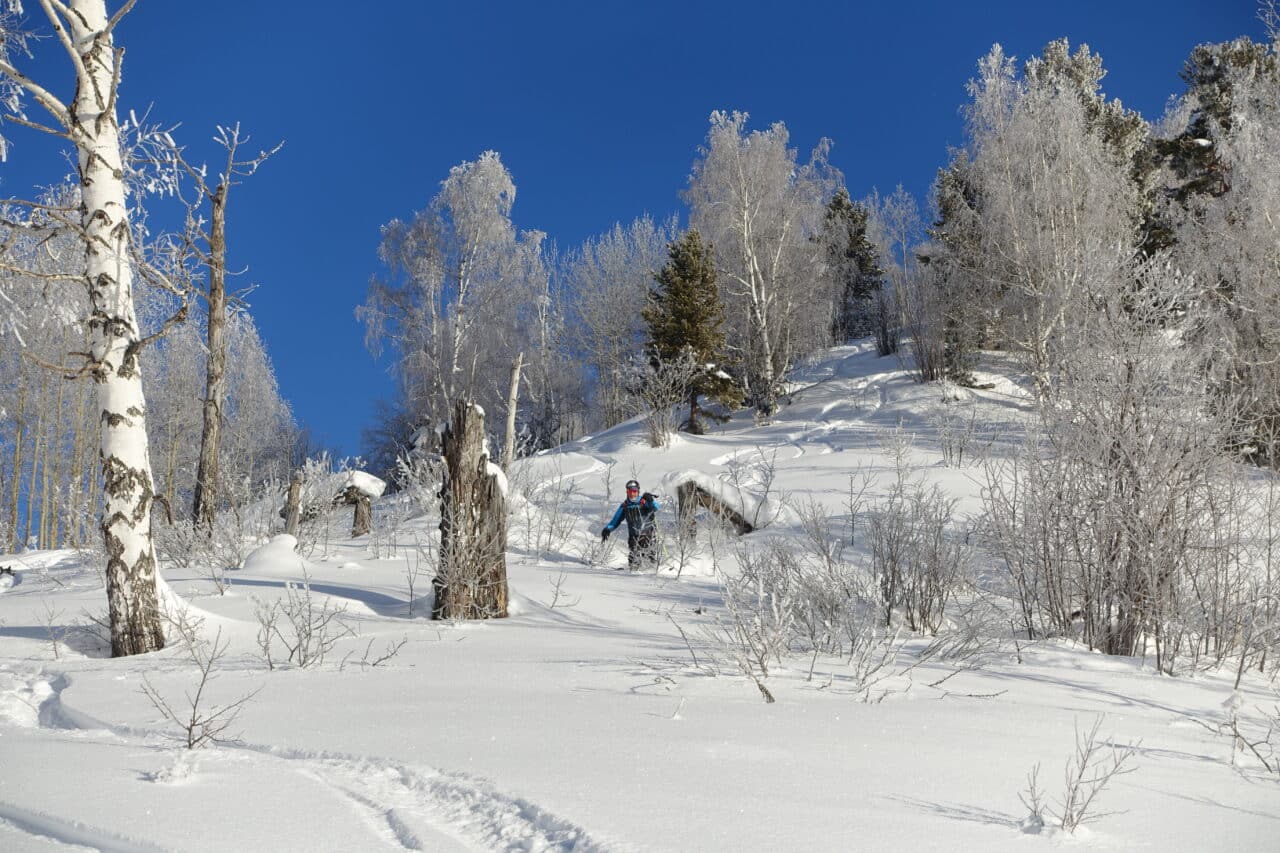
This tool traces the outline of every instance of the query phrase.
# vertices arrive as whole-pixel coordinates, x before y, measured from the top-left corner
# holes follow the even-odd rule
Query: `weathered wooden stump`
[[[340,502],[354,507],[353,525],[351,534],[353,538],[369,534],[371,527],[371,497],[355,485],[349,485],[341,494]]]
[[[367,535],[371,531],[372,513],[371,503],[373,499],[381,496],[385,489],[387,483],[376,477],[363,471],[354,470],[345,472],[341,490],[334,499],[334,503],[354,506],[352,537]]]
[[[289,487],[283,514],[285,518],[285,532],[290,535],[297,536],[301,515],[301,498],[303,483],[303,473],[300,469],[294,471]]]
[[[694,519],[697,508],[703,507],[733,525],[739,535],[743,535],[753,532],[754,526],[749,522],[736,510],[730,507],[692,481],[686,481],[677,485],[678,512],[683,535],[693,533]]]
[[[474,619],[507,617],[508,595],[505,561],[507,538],[505,495],[500,469],[490,462],[484,439],[484,413],[477,405],[461,399],[456,406],[452,422],[443,434],[443,453],[446,469],[441,495],[441,541],[438,573],[433,581],[435,596],[433,619]]]

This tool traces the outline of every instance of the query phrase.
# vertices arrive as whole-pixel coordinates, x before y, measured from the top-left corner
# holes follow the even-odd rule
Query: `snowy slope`
[[[275,543],[233,572],[223,596],[200,568],[165,570],[170,584],[203,622],[201,634],[230,642],[207,691],[216,706],[257,691],[232,729],[239,739],[192,753],[180,748],[177,731],[139,690],[143,679],[180,709],[199,676],[181,642],[156,655],[110,661],[90,635],[67,627],[106,609],[99,574],[72,551],[1,557],[21,581],[0,591],[0,851],[52,850],[66,845],[109,850],[936,850],[1143,849],[1181,851],[1273,849],[1280,815],[1280,784],[1237,756],[1212,726],[1224,718],[1232,673],[1162,679],[1140,661],[1097,656],[1063,641],[1002,646],[974,670],[938,658],[911,668],[928,639],[912,639],[873,691],[856,686],[848,661],[791,659],[768,675],[772,704],[704,639],[723,612],[714,562],[730,572],[737,557],[731,536],[680,561],[671,541],[661,571],[630,574],[618,538],[602,554],[597,538],[631,476],[663,499],[662,525],[674,528],[674,482],[689,471],[771,518],[756,536],[801,537],[796,508],[816,500],[841,519],[853,482],[873,501],[903,470],[958,497],[961,515],[979,511],[980,468],[944,465],[944,442],[954,455],[958,422],[976,423],[966,453],[1003,453],[1016,444],[1026,401],[1006,380],[945,405],[939,387],[916,385],[892,360],[849,346],[796,374],[789,405],[769,425],[755,425],[749,413],[658,452],[645,447],[643,426],[633,422],[522,462],[510,477],[512,618],[483,624],[437,624],[424,619],[431,577],[411,551],[433,525],[393,495],[376,504],[377,540],[346,541],[350,517],[336,514],[327,538],[301,557]],[[1018,794],[1035,764],[1052,800],[1078,733],[1101,715],[1101,734],[1137,747],[1133,770],[1101,795],[1102,819],[1068,839],[1059,830],[1026,835]],[[306,576],[318,607],[347,607],[342,619],[357,635],[341,638],[319,666],[268,668],[258,650],[256,610],[295,593]],[[1246,721],[1277,701],[1270,685],[1247,681],[1236,700]],[[411,608],[406,574],[419,568]],[[394,657],[371,664],[404,640]]]

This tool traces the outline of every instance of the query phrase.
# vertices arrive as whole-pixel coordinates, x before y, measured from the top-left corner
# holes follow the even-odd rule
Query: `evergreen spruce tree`
[[[1280,59],[1268,45],[1257,43],[1245,36],[1229,42],[1200,45],[1194,48],[1180,75],[1188,87],[1184,97],[1190,109],[1187,126],[1173,138],[1152,140],[1146,151],[1152,165],[1166,164],[1174,175],[1175,183],[1163,190],[1184,211],[1192,209],[1198,199],[1222,197],[1231,187],[1229,167],[1222,161],[1218,143],[1232,132],[1232,108],[1235,96],[1233,78],[1242,73],[1248,76],[1280,75]],[[1148,256],[1173,245],[1175,228],[1167,212],[1154,211],[1146,227],[1143,249]]]
[[[829,202],[820,239],[825,245],[828,268],[835,276],[838,303],[833,321],[833,337],[840,342],[867,335],[871,330],[872,295],[881,287],[884,273],[879,265],[877,249],[867,236],[868,209],[861,204],[853,202],[844,188],[840,188]]]
[[[704,432],[699,415],[711,415],[699,407],[699,398],[705,396],[730,407],[741,403],[741,389],[718,364],[724,350],[723,314],[710,247],[704,244],[698,230],[691,230],[669,245],[669,261],[655,276],[657,286],[650,291],[648,303],[641,312],[648,328],[647,353],[651,361],[658,364],[690,357],[699,369],[689,388],[689,406],[688,431],[695,434]]]
[[[935,196],[939,217],[927,231],[934,244],[933,250],[919,259],[937,270],[943,308],[943,370],[946,378],[960,385],[973,386],[978,349],[989,342],[984,339],[995,322],[994,307],[999,301],[1001,294],[988,292],[968,272],[976,266],[974,255],[980,252],[979,239],[975,232],[978,204],[974,188],[966,172],[966,160],[960,155],[949,167],[939,170],[935,183]]]

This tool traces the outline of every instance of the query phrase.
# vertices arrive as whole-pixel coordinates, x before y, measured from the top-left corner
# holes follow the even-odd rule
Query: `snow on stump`
[[[741,512],[728,504],[693,480],[685,480],[676,486],[680,522],[686,534],[694,532],[696,510],[701,506],[733,525],[739,536],[754,532],[754,526],[744,518]]]
[[[485,443],[484,412],[480,407],[465,400],[458,400],[451,424],[445,429],[442,439],[446,470],[441,492],[441,539],[439,569],[433,581],[435,596],[433,619],[474,619],[503,618],[508,615],[508,593],[505,560],[507,537],[505,482],[500,469],[491,463]]]
[[[335,499],[335,503],[340,503],[355,506],[352,532],[352,538],[368,534],[371,529],[371,499],[381,496],[386,486],[385,482],[374,476],[362,471],[348,471],[346,475],[342,490]]]

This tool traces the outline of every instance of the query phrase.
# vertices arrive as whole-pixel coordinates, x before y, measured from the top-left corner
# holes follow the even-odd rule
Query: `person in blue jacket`
[[[625,520],[628,527],[628,567],[634,571],[645,563],[657,564],[657,541],[656,516],[659,506],[656,496],[647,492],[641,494],[638,480],[629,480],[626,484],[626,498],[619,506],[611,520],[601,531],[601,541],[606,541],[612,532]]]

